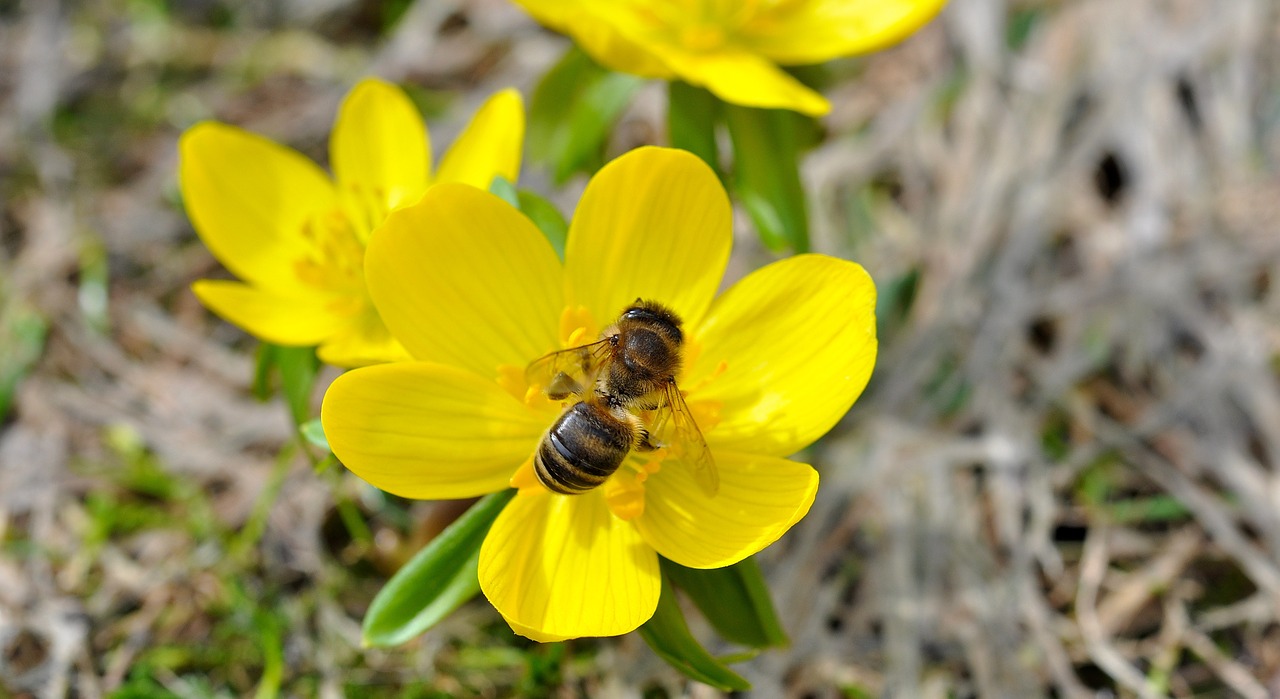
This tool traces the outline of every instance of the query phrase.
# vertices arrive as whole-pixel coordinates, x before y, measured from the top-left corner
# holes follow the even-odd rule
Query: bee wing
[[[550,353],[530,363],[526,369],[525,376],[530,385],[537,384],[543,387],[549,397],[556,400],[572,395],[581,395],[592,385],[600,369],[610,356],[610,337],[601,340],[576,347]]]
[[[674,455],[683,459],[693,470],[695,479],[707,495],[714,496],[719,490],[719,478],[713,456],[680,390],[674,381],[669,381],[665,389],[665,405],[659,409],[655,429],[662,430],[670,423],[671,430],[670,441]]]

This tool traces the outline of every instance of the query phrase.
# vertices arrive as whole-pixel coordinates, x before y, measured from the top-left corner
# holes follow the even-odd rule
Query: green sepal
[[[663,575],[659,602],[653,617],[639,628],[640,635],[656,654],[679,671],[692,679],[724,691],[744,691],[750,689],[751,685],[706,651],[690,633],[675,595],[675,591],[667,576]]]
[[[667,123],[670,146],[691,152],[708,164],[723,182],[724,178],[719,159],[719,150],[716,138],[716,126],[720,115],[718,98],[704,88],[695,87],[680,81],[671,81],[669,85]]]
[[[490,185],[489,191],[518,209],[537,226],[555,250],[563,262],[564,250],[567,237],[568,225],[564,217],[552,202],[528,190],[518,189],[502,176],[495,176]]]
[[[363,620],[362,641],[365,646],[391,646],[404,643],[423,633],[479,593],[478,562],[480,548],[493,522],[517,491],[509,489],[484,497],[428,544],[397,572],[377,594]]]
[[[776,614],[764,576],[752,557],[733,565],[716,569],[694,569],[685,567],[666,559],[661,560],[663,572],[674,584],[685,592],[721,636],[729,641],[754,648],[779,647],[788,645],[789,641]]]
[[[803,116],[786,110],[759,109],[726,104],[724,110],[734,153],[734,188],[766,246],[775,251],[791,250],[795,253],[807,252],[809,248],[807,202],[799,171],[799,160],[803,142],[808,140],[810,124]]]
[[[313,347],[286,347],[263,342],[259,348],[252,386],[253,393],[259,400],[267,400],[273,394],[271,379],[274,371],[279,371],[280,385],[295,426],[299,428],[310,419],[310,401],[315,379],[320,365]]]
[[[496,175],[492,180],[489,187],[489,192],[497,196],[513,207],[519,209],[519,200],[517,191],[515,185],[501,175]]]
[[[320,418],[313,418],[299,426],[299,431],[304,439],[310,444],[327,452],[331,450],[324,432],[322,423]]]
[[[542,232],[554,249],[563,262],[568,230],[568,224],[563,215],[554,204],[537,194],[528,190],[520,189],[518,193],[519,208]]]
[[[557,184],[561,184],[577,172],[592,173],[603,165],[605,147],[609,133],[643,80],[634,76],[610,71],[600,66],[578,48],[572,46],[559,62],[546,73],[533,92],[530,101],[526,142],[532,159],[548,165]]]

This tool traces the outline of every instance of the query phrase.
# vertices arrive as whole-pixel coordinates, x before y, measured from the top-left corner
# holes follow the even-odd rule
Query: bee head
[[[623,312],[620,318],[620,322],[628,322],[650,327],[672,338],[675,342],[679,343],[683,341],[682,322],[674,312],[658,303],[644,300],[637,298],[635,302],[627,307]]]

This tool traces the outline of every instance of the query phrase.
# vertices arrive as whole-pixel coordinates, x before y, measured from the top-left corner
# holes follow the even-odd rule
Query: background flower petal
[[[318,344],[342,328],[345,318],[332,312],[326,297],[316,295],[300,298],[262,290],[239,282],[219,280],[201,280],[192,284],[192,291],[205,306],[224,319],[258,338],[275,344],[287,346],[309,346]]]
[[[317,352],[320,359],[325,363],[335,366],[349,368],[381,363],[410,360],[412,355],[392,336],[370,303],[365,311],[349,319],[342,329],[327,338],[320,346]]]
[[[827,432],[848,410],[869,379],[876,358],[875,287],[869,275],[856,263],[820,255],[800,255],[771,264],[745,277],[718,299],[696,336],[702,347],[686,374],[685,386],[694,386],[714,372],[721,361],[726,362],[723,373],[689,395],[690,401],[711,400],[720,402],[721,421],[705,435],[712,446],[782,456],[797,452]]]
[[[512,88],[495,93],[477,111],[470,122],[444,155],[435,178],[435,182],[458,182],[487,190],[496,174],[512,182],[517,180],[521,164],[525,122],[523,103],[519,92]]]
[[[713,51],[695,52],[673,47],[661,52],[661,57],[673,71],[688,83],[704,87],[726,102],[750,107],[787,109],[814,116],[821,116],[830,111],[830,104],[823,96],[807,87],[759,54],[743,48],[726,46]]]
[[[787,3],[775,10],[764,10],[753,23],[744,29],[744,38],[751,49],[783,64],[803,64],[820,63],[836,58],[876,51],[899,42],[936,16],[947,0],[808,0],[804,2]]]
[[[674,461],[664,462],[663,467],[646,481],[645,512],[634,521],[645,541],[665,557],[687,567],[715,568],[733,564],[773,543],[808,512],[816,494],[819,474],[809,465],[774,457],[717,450],[715,454],[720,478],[720,487],[716,496],[710,497],[696,484],[691,470]]]
[[[572,37],[579,46],[598,63],[614,70],[650,78],[671,78],[673,73],[642,44],[624,34],[614,20],[614,16],[627,14],[629,9],[614,3],[604,3],[594,0],[514,0],[540,23]]]
[[[690,325],[695,325],[705,312],[721,281],[731,245],[731,213],[728,197],[712,170],[692,153],[673,149],[646,147],[629,152],[606,165],[590,180],[573,217],[566,245],[566,294],[571,304],[586,305],[601,326],[615,319],[625,307],[639,297],[669,305]]]
[[[465,185],[445,183],[432,187],[418,203],[396,210],[372,237],[365,259],[366,280],[374,303],[392,333],[414,357],[464,367],[491,379],[500,365],[521,366],[558,347],[557,327],[563,307],[560,262],[550,244],[528,219],[493,194]]]
[[[547,424],[544,415],[533,412],[493,382],[456,368],[421,362],[402,362],[355,369],[338,377],[326,391],[321,412],[322,424],[331,448],[346,467],[366,481],[386,491],[408,498],[446,499],[476,496],[504,489],[514,470],[530,455]]]
[[[331,163],[338,184],[360,196],[374,197],[386,211],[417,199],[426,188],[430,169],[430,146],[428,133],[417,109],[401,89],[382,80],[367,77],[354,87],[342,103],[330,140]]]
[[[521,490],[495,521],[480,551],[479,580],[485,595],[516,632],[542,642],[587,636],[611,636],[630,632],[653,616],[661,589],[657,557],[631,524],[613,517],[599,490],[576,496],[554,495],[540,487]]]
[[[180,141],[180,182],[184,204],[198,234],[219,261],[240,278],[261,288],[289,292],[303,288],[291,269],[294,261],[308,254],[311,245],[303,238],[303,223],[316,214],[336,205],[336,193],[330,180],[319,167],[295,151],[234,127],[213,122],[201,122],[185,132]]]

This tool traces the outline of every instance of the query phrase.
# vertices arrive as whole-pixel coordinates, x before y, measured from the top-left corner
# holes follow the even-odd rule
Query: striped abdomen
[[[616,416],[603,406],[592,402],[580,402],[570,407],[544,435],[534,459],[535,473],[543,485],[554,492],[565,494],[578,494],[599,486],[617,470],[631,449],[635,438],[633,426],[627,421]]]

